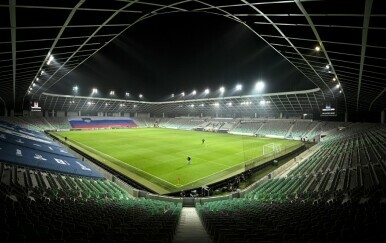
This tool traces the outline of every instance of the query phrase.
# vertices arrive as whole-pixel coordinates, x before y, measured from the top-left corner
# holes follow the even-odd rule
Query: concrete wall
[[[67,117],[71,117],[78,116],[78,112],[72,112],[68,111],[67,113]]]
[[[65,117],[65,111],[56,111],[56,116],[59,117]]]
[[[32,111],[28,113],[30,114],[29,115],[32,117],[43,117],[43,112],[41,111]],[[23,114],[24,116],[24,111]]]

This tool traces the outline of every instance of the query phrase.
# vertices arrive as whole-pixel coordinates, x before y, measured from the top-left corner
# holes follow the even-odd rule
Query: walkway
[[[173,241],[175,243],[188,243],[192,242],[207,243],[211,242],[210,238],[203,226],[199,217],[194,207],[183,207],[182,210],[179,223],[178,225],[176,234]]]

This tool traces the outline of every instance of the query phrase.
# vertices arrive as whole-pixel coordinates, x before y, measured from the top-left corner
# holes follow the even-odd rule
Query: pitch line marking
[[[225,169],[221,170],[206,176],[195,180],[190,182],[190,183],[183,185],[183,186],[191,184],[200,180],[204,179],[213,175],[224,171],[232,167],[234,166],[232,166],[230,167],[229,167]],[[234,165],[235,166],[242,164],[244,162]]]
[[[175,186],[175,185],[165,180],[154,175],[142,170],[131,165],[120,160],[116,158],[99,151],[98,152],[106,156],[107,157],[109,157],[122,163],[131,167],[147,174],[148,175],[152,176],[169,184],[170,185]],[[82,143],[81,144],[88,148],[92,150],[96,150]],[[149,181],[148,179],[147,181]]]
[[[233,166],[228,166],[224,164],[212,161],[201,158],[197,158],[195,159],[202,160],[205,162],[206,162],[219,165],[224,166],[229,168]]]

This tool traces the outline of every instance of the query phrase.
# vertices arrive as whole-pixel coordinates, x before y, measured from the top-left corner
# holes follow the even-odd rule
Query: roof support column
[[[16,100],[15,101],[16,85],[16,9],[16,0],[9,0],[10,21],[11,25],[11,33],[12,53],[12,68],[13,76],[12,74],[13,84],[13,89],[12,87],[13,95],[13,108],[15,108]]]
[[[366,0],[363,26],[362,35],[362,43],[360,64],[359,77],[358,82],[357,101],[357,111],[358,113],[359,104],[359,100],[363,73],[363,69],[365,58],[366,49],[367,43],[367,39],[369,23],[370,19],[371,11],[373,0]]]

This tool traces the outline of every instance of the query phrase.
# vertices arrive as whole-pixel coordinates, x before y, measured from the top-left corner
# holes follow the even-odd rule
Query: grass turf
[[[300,143],[296,141],[289,140],[266,138],[262,138],[214,133],[155,128],[145,128],[143,129],[105,130],[82,131],[60,132],[60,136],[66,136],[71,140],[81,144],[86,148],[91,148],[90,150],[99,151],[105,159],[117,161],[128,164],[146,173],[147,176],[156,178],[177,189],[189,184],[196,183],[195,185],[200,185],[200,180],[217,173],[245,163],[247,161],[263,155],[263,145],[271,143],[280,144],[282,150],[287,147]],[[187,163],[187,157],[191,156],[191,162],[189,166]],[[178,176],[180,179],[180,184],[178,184]],[[204,137],[205,143],[201,144]]]

